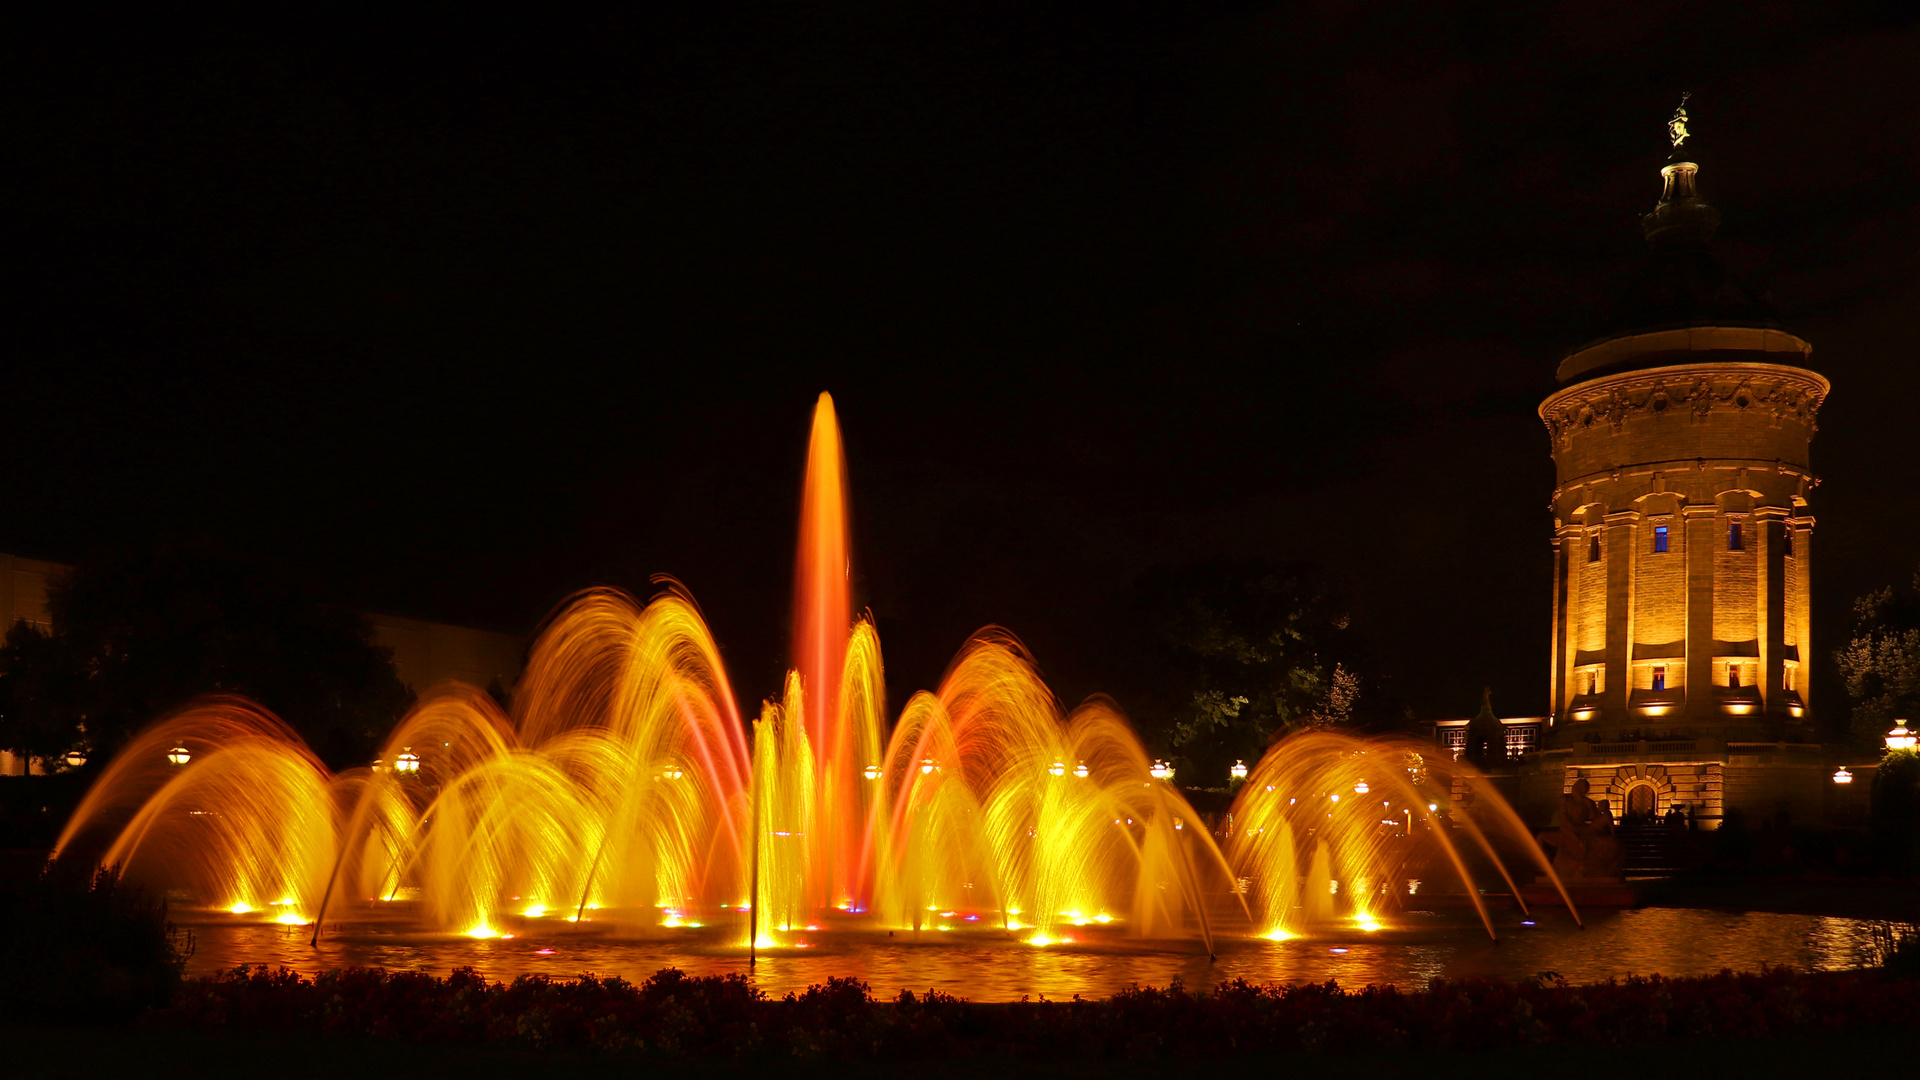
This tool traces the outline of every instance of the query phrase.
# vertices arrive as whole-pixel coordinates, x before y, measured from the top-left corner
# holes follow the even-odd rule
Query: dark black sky
[[[1704,192],[1727,216],[1719,247],[1737,267],[1766,276],[1837,388],[1820,420],[1819,634],[1834,642],[1852,595],[1915,567],[1914,312],[1920,309],[1920,24],[1907,4],[1171,4],[1014,7],[890,5],[631,5],[614,15],[450,5],[429,11],[232,17],[197,8],[158,21],[21,19],[0,28],[0,255],[5,377],[0,550],[59,559],[162,536],[204,536],[310,565],[356,604],[523,632],[570,589],[675,573],[701,598],[748,699],[778,689],[803,441],[814,394],[837,396],[854,480],[859,602],[876,610],[897,691],[931,684],[968,631],[998,621],[1024,636],[1068,699],[1125,680],[1112,644],[1135,574],[1155,562],[1220,554],[1313,559],[1352,579],[1360,619],[1406,698],[1428,715],[1470,712],[1485,681],[1509,715],[1545,708],[1551,465],[1534,407],[1640,247],[1636,221],[1657,199],[1666,115],[1691,90]]]

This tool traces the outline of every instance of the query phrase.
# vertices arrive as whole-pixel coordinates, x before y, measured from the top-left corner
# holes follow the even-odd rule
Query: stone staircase
[[[1684,830],[1671,829],[1663,824],[1626,824],[1617,829],[1616,836],[1625,852],[1624,876],[1631,879],[1663,878],[1685,873],[1694,868],[1697,858],[1691,834]]]

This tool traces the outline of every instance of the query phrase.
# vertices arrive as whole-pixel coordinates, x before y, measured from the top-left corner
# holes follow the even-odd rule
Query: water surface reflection
[[[486,940],[398,932],[375,924],[330,924],[318,947],[308,946],[309,929],[232,921],[182,919],[196,940],[189,975],[204,975],[242,964],[284,965],[306,973],[351,965],[441,973],[466,965],[501,981],[523,974],[619,976],[636,982],[669,965],[696,974],[749,973],[767,994],[778,996],[836,976],[860,977],[882,998],[930,988],[979,1001],[1106,996],[1132,985],[1207,987],[1235,977],[1258,983],[1338,980],[1343,986],[1390,983],[1418,988],[1435,976],[1485,975],[1518,978],[1550,971],[1582,984],[1632,974],[1692,975],[1781,964],[1812,970],[1846,969],[1862,963],[1870,922],[1823,916],[1671,908],[1588,913],[1585,931],[1562,914],[1539,913],[1537,926],[1521,926],[1517,914],[1502,921],[1497,944],[1479,926],[1454,915],[1407,913],[1396,927],[1376,933],[1275,942],[1256,939],[1222,939],[1212,962],[1197,941],[1134,942],[1112,931],[1087,928],[1074,945],[1035,948],[984,930],[961,934],[833,931],[809,936],[806,947],[764,951],[752,970],[733,930],[684,930],[637,938],[563,932],[535,923],[514,938]]]

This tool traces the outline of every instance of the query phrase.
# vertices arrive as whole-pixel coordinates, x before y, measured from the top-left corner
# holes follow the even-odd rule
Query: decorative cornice
[[[1730,408],[1743,414],[1755,410],[1770,416],[1775,425],[1789,416],[1806,424],[1810,434],[1817,431],[1816,414],[1831,386],[1827,379],[1807,369],[1759,362],[1723,361],[1675,365],[1598,377],[1555,392],[1537,410],[1557,449],[1568,448],[1574,433],[1603,423],[1618,431],[1630,416],[1685,411],[1693,422],[1701,422],[1716,409]]]

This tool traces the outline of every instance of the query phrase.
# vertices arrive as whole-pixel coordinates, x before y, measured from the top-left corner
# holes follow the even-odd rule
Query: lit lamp
[[[1366,781],[1360,780],[1354,786],[1354,793],[1360,795],[1369,794],[1370,788]]]
[[[396,772],[403,774],[416,774],[420,766],[420,758],[412,752],[410,747],[406,747],[396,758],[394,768]]]
[[[1850,771],[1843,766],[1837,769],[1832,776],[1832,782],[1839,785],[1850,784],[1853,780],[1853,776]]]
[[[882,778],[883,772],[880,766],[875,764],[871,764],[866,766],[863,772],[865,779],[872,781],[876,781]]]
[[[678,765],[669,765],[663,771],[663,778],[670,780],[677,780],[683,777],[683,771]]]
[[[1074,775],[1078,778],[1088,778],[1090,771],[1088,766],[1083,762],[1078,764],[1074,771]]]
[[[64,757],[64,761],[71,768],[79,768],[85,765],[88,759],[86,754],[78,749],[69,751]]]
[[[1898,719],[1894,728],[1889,730],[1885,738],[1885,744],[1889,750],[1914,750],[1920,739],[1915,733],[1907,728],[1907,719]]]
[[[1051,763],[1047,770],[1049,774],[1056,777],[1064,776],[1067,770],[1064,762],[1056,761]]]
[[[1249,774],[1248,766],[1241,760],[1237,760],[1230,768],[1230,777],[1234,780],[1245,780]]]
[[[167,752],[166,759],[175,766],[185,766],[191,759],[191,752],[183,746],[177,745]]]
[[[1149,769],[1149,775],[1158,780],[1169,780],[1173,774],[1173,769],[1164,761],[1156,760]]]
[[[936,766],[933,759],[929,757],[924,759],[919,768],[924,776],[930,774],[935,770]]]

